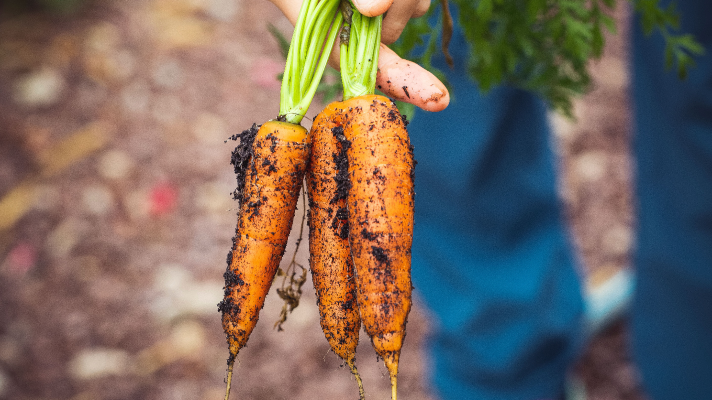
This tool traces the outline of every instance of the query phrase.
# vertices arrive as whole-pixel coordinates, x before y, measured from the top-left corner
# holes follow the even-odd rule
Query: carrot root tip
[[[233,371],[234,367],[234,358],[231,358],[230,362],[228,364],[227,376],[226,385],[226,390],[225,399],[223,400],[228,400],[229,398],[232,380]]]
[[[397,375],[391,375],[391,383],[392,395],[391,393],[392,400],[397,400]]]
[[[359,399],[361,400],[365,400],[365,391],[364,389],[362,380],[358,371],[356,367],[353,359],[348,361],[347,362],[347,366],[348,365],[357,382],[359,390]]]

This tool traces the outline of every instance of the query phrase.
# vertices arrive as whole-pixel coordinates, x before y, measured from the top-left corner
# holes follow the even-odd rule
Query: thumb
[[[351,0],[360,13],[368,17],[372,17],[380,15],[384,13],[389,9],[393,2],[393,0]]]
[[[424,110],[434,112],[443,110],[448,106],[450,98],[447,88],[431,73],[418,64],[401,58],[387,46],[381,43],[378,66],[377,88],[389,96],[414,105]]]

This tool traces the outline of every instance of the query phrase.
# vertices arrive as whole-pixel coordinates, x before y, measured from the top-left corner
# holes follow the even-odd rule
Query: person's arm
[[[440,111],[447,107],[450,99],[449,94],[444,84],[437,79],[434,75],[417,64],[401,58],[383,43],[389,44],[396,41],[408,21],[412,18],[422,16],[428,9],[431,0],[353,0],[354,5],[363,14],[367,16],[377,16],[389,11],[383,18],[382,33],[382,41],[378,65],[377,88],[387,95],[401,101],[407,102],[427,111]],[[292,24],[296,24],[302,0],[269,0],[278,7]],[[339,61],[339,50],[331,52],[330,65],[338,69]]]

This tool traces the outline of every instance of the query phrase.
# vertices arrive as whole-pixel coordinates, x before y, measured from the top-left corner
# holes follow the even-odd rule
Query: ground
[[[284,66],[277,45],[266,29],[269,22],[287,34],[292,28],[270,2],[218,0],[97,0],[78,13],[66,15],[0,15],[0,399],[215,399],[223,397],[227,350],[216,306],[222,295],[222,274],[235,226],[236,203],[230,197],[236,181],[229,162],[234,143],[226,140],[230,135],[278,114],[279,83],[274,79]],[[629,264],[633,225],[625,37],[625,27],[611,39],[604,58],[592,65],[595,79],[592,93],[577,102],[577,122],[553,118],[556,134],[553,141],[559,155],[562,196],[585,278],[596,279]],[[238,360],[233,386],[236,399],[311,399],[356,398],[356,383],[329,348],[319,327],[313,289],[308,282],[301,304],[290,316],[281,333],[272,328],[282,306],[276,295],[269,295],[258,326]],[[593,399],[642,399],[635,366],[628,355],[625,321],[596,337],[575,368]],[[427,384],[428,312],[416,298],[401,362],[399,393],[404,400],[435,400]],[[365,339],[356,354],[369,398],[388,398],[389,384],[385,370]],[[307,263],[303,245],[297,259]],[[304,207],[300,204],[295,226]]]

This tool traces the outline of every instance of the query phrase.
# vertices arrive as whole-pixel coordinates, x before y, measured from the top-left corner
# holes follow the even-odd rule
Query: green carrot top
[[[302,4],[289,49],[283,78],[280,96],[280,107],[278,119],[297,124],[301,122],[313,99],[327,63],[331,49],[338,34],[343,17],[339,9],[340,0],[305,0]]]
[[[342,10],[344,26],[342,28],[340,36],[340,65],[342,82],[344,90],[344,100],[363,95],[374,94],[378,67],[378,58],[380,47],[382,16],[370,17],[363,16],[353,5],[350,1],[343,0],[341,10]]]

